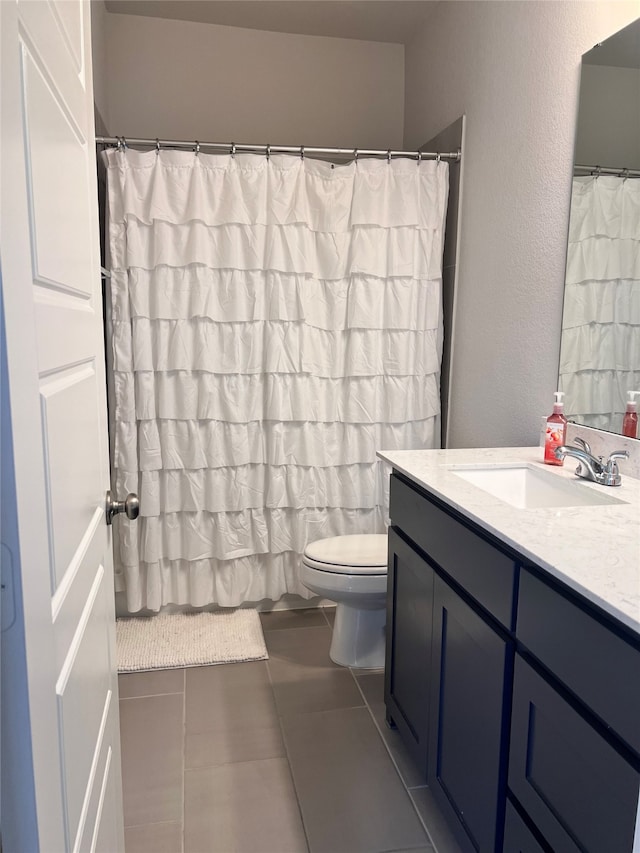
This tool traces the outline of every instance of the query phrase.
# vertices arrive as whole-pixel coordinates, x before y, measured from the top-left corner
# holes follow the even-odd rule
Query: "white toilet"
[[[318,540],[308,545],[304,553],[301,568],[301,582],[317,595],[336,602],[335,622],[330,652],[331,659],[339,665],[361,668],[380,668],[384,666],[385,649],[386,598],[387,576],[387,534],[361,534],[341,536]]]

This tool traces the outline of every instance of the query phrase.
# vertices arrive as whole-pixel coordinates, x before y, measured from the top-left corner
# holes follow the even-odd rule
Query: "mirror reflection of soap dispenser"
[[[567,420],[563,413],[564,406],[562,400],[564,393],[559,391],[554,393],[555,401],[552,414],[547,419],[544,453],[544,463],[559,466],[563,465],[563,460],[557,459],[555,453],[556,448],[565,443]]]
[[[635,401],[635,397],[639,395],[640,391],[630,391],[628,394],[628,399],[625,414],[623,420],[622,434],[627,437],[636,438],[638,437],[638,423],[637,404]]]

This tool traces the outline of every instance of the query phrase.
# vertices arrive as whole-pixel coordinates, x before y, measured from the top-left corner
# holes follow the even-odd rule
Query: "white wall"
[[[602,165],[640,169],[640,70],[599,65],[584,65],[582,70],[575,158],[577,163],[585,165]]]
[[[107,13],[108,113],[111,133],[129,136],[303,145],[388,148],[401,146],[403,133],[404,85],[404,48],[400,45],[286,34],[206,24]]]
[[[450,446],[489,446],[538,444],[540,416],[549,414],[557,379],[566,243],[581,55],[639,15],[638,2],[527,2],[440,2],[424,29],[406,49],[405,145],[413,148],[465,113],[467,117],[458,295],[450,409]]]

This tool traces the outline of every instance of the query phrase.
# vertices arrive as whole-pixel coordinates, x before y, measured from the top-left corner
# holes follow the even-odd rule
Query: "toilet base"
[[[342,603],[337,603],[330,654],[331,661],[339,665],[357,668],[383,668],[385,660],[385,636],[386,608],[366,609],[358,608]]]

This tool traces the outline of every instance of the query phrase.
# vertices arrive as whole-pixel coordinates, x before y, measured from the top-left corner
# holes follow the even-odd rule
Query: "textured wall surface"
[[[318,146],[397,148],[402,144],[404,97],[404,48],[400,45],[276,33],[207,24],[108,13],[107,18],[107,46],[109,125],[115,135]]]
[[[540,416],[550,412],[557,381],[566,244],[581,54],[639,16],[638,2],[498,2],[441,2],[426,27],[406,49],[405,146],[419,145],[464,113],[467,117],[459,278],[450,402],[450,447],[469,447],[537,444]]]

